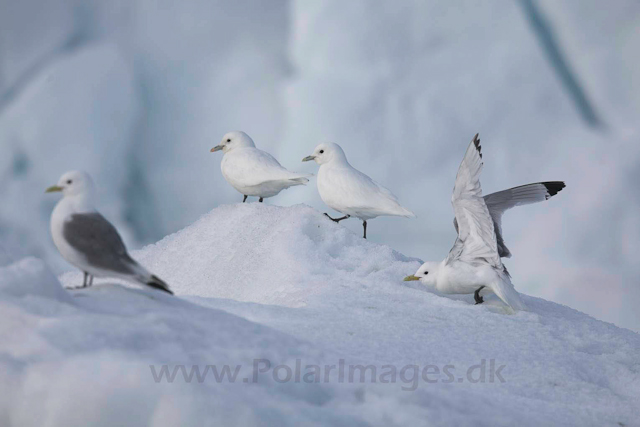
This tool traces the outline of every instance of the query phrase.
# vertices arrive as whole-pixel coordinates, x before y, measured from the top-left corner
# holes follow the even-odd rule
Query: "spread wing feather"
[[[482,191],[479,179],[483,166],[480,142],[477,133],[469,146],[458,171],[452,197],[452,202],[458,227],[458,237],[445,262],[450,263],[457,260],[473,264],[481,262],[485,262],[500,270],[503,269],[497,249],[496,236],[494,228],[494,224],[486,204],[482,196]]]
[[[498,251],[500,257],[511,257],[511,253],[505,243],[502,234],[501,222],[502,216],[505,211],[514,207],[535,203],[547,200],[558,193],[565,187],[565,183],[560,181],[534,183],[516,187],[494,193],[484,196],[485,203],[493,220],[497,243]],[[454,217],[454,226],[457,232],[458,228],[456,219]]]

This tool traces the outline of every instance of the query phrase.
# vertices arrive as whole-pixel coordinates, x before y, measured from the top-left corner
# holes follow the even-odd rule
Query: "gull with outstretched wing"
[[[479,178],[483,167],[480,140],[476,134],[470,143],[457,174],[452,197],[452,203],[455,215],[454,225],[459,234],[446,259],[441,262],[425,262],[414,275],[405,277],[407,281],[418,280],[425,285],[445,294],[473,294],[477,304],[484,302],[481,293],[493,292],[506,304],[514,310],[521,310],[525,308],[520,296],[514,287],[506,267],[502,264],[501,257],[509,257],[510,253],[504,244],[501,227],[501,220],[503,212],[513,207],[545,200],[559,192],[565,185],[561,182],[550,182],[531,184],[502,191],[483,197]]]

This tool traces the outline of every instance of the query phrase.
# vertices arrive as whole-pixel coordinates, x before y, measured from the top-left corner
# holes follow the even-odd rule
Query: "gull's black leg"
[[[249,196],[245,195],[244,194],[243,203],[245,203],[248,197]]]
[[[342,220],[347,219],[351,216],[349,215],[345,215],[344,217],[338,218],[333,218],[328,215],[328,213],[324,213],[325,217],[326,216],[333,221],[337,223],[338,223]]]
[[[484,302],[483,297],[479,294],[482,289],[486,287],[484,286],[479,287],[474,293],[475,305],[480,304]]]
[[[264,202],[263,201],[263,197],[260,197],[259,200],[260,203]]]
[[[365,219],[363,222],[363,225],[364,233],[363,237],[366,239],[367,223]]]
[[[83,282],[82,286],[70,287],[64,289],[81,289],[86,288],[92,286],[93,278],[93,276],[88,273],[84,271],[83,272],[84,276],[83,278]]]

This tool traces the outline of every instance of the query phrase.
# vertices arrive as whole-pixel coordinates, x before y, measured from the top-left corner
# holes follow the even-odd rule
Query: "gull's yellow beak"
[[[418,281],[421,279],[414,275],[410,275],[408,276],[407,276],[402,280],[407,281]]]
[[[61,192],[63,189],[62,187],[55,185],[54,186],[50,186],[50,187],[46,189],[45,193],[57,192]]]
[[[315,159],[316,156],[312,155],[308,156],[302,159],[302,162],[310,161]]]
[[[209,151],[211,152],[215,152],[223,149],[223,145],[218,145],[214,147]]]

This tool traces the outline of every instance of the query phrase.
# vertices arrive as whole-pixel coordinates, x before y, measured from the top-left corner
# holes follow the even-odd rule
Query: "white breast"
[[[221,162],[221,171],[226,181],[233,187],[238,191],[242,193],[244,189],[244,187],[240,182],[238,175],[240,170],[234,164],[233,153],[227,153],[226,155],[225,153]]]
[[[353,213],[348,208],[348,204],[347,202],[348,196],[344,194],[344,190],[340,185],[339,173],[329,166],[323,164],[319,169],[317,179],[317,187],[321,198],[326,205],[335,210],[342,213],[352,215]]]
[[[51,215],[50,226],[51,235],[54,243],[64,259],[76,267],[84,271],[84,267],[86,263],[85,257],[68,244],[64,237],[63,232],[64,224],[72,214],[76,213],[79,208],[76,204],[74,198],[66,197],[58,202]]]

